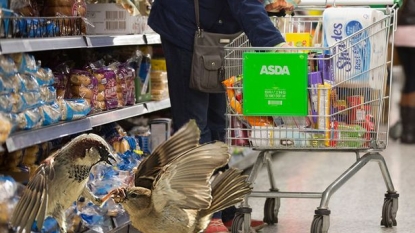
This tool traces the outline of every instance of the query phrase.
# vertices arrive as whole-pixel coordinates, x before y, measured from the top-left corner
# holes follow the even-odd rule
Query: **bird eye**
[[[130,196],[132,198],[137,198],[138,196],[138,194],[136,193],[131,193]]]

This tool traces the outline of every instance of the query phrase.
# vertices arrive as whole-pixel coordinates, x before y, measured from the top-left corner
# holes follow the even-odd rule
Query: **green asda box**
[[[307,79],[308,69],[307,54],[303,53],[280,53],[258,52],[245,52],[243,55],[243,114],[249,116],[305,116],[308,114],[307,93]]]

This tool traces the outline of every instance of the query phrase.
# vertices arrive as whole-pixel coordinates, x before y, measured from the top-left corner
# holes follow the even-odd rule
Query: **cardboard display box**
[[[87,25],[87,34],[93,35],[96,34],[142,34],[147,27],[147,16],[137,15],[139,16],[134,16],[130,15],[127,11],[120,6],[114,3],[101,3],[97,4],[87,4],[87,12],[86,16],[88,21],[95,26]]]

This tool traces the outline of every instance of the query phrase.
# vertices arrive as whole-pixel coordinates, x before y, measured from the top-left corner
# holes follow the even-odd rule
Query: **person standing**
[[[400,136],[401,143],[410,144],[415,144],[415,70],[415,0],[404,0],[403,5],[398,12],[397,29],[395,33],[395,45],[398,56],[403,68],[405,79],[401,93],[400,106],[400,115],[402,127],[402,132]]]
[[[217,140],[225,142],[226,116],[226,98],[225,93],[207,93],[192,89],[189,86],[192,64],[194,36],[197,29],[195,15],[194,0],[154,0],[147,24],[160,35],[168,73],[168,84],[173,122],[173,129],[176,131],[191,119],[195,119],[201,131],[200,144]],[[204,31],[216,33],[231,34],[243,31],[248,37],[252,46],[263,47],[286,46],[284,38],[270,20],[262,3],[257,0],[199,0],[199,6],[200,24]],[[224,213],[231,212],[231,214],[226,214],[216,213],[213,218],[205,233],[222,232],[229,232],[223,221],[229,227],[233,219],[234,211],[225,209]],[[260,227],[265,224],[261,221],[252,221],[251,226]]]

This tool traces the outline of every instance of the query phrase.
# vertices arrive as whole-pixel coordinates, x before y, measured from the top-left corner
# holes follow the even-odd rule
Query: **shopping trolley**
[[[225,47],[225,84],[227,96],[227,141],[230,146],[245,146],[260,151],[248,178],[253,184],[259,171],[264,165],[269,173],[270,191],[251,191],[239,208],[232,225],[231,233],[248,232],[252,208],[247,204],[250,197],[266,198],[264,209],[264,222],[271,224],[277,223],[281,198],[321,198],[320,204],[315,211],[311,226],[311,233],[328,233],[330,212],[328,205],[331,196],[354,175],[370,161],[375,161],[379,164],[387,189],[383,203],[381,225],[387,227],[395,226],[399,195],[394,187],[384,159],[380,152],[385,149],[388,143],[389,114],[388,77],[390,83],[392,76],[387,69],[391,70],[393,54],[388,55],[388,45],[393,43],[397,12],[401,2],[391,0],[365,1],[365,4],[385,4],[374,12],[366,16],[372,20],[366,26],[355,22],[350,25],[331,25],[325,22],[324,15],[308,15],[306,10],[317,9],[314,5],[326,6],[327,0],[303,0],[295,15],[274,20],[285,37],[294,36],[293,42],[299,41],[299,47],[289,48],[274,48],[252,47],[247,37],[244,33]],[[270,156],[277,151],[338,152],[354,152],[357,161],[333,182],[322,192],[283,192],[278,189],[273,175]],[[360,5],[358,1],[337,1],[332,4],[353,7]],[[330,29],[335,42],[329,42]],[[342,36],[341,30],[347,30],[346,36]],[[358,8],[354,8],[351,12],[357,12]]]

